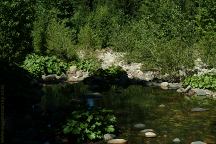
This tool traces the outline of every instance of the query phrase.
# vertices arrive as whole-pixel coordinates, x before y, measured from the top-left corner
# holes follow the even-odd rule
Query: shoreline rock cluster
[[[154,86],[159,87],[164,90],[171,90],[169,89],[175,90],[179,93],[185,93],[186,95],[193,96],[191,95],[204,96],[216,99],[216,92],[211,91],[206,89],[201,89],[193,88],[190,86],[184,88],[182,84],[180,83],[171,83],[167,81],[162,81],[162,80],[170,78],[168,74],[164,75],[161,75],[159,71],[156,70],[148,71],[143,72],[141,69],[143,64],[139,63],[131,63],[129,64],[125,62],[124,57],[125,53],[115,52],[111,49],[109,49],[107,50],[96,51],[96,53],[97,59],[101,61],[101,69],[105,69],[111,66],[120,66],[126,72],[129,79],[134,79],[138,81],[144,81],[144,83],[148,86]],[[46,76],[42,76],[42,78],[45,83],[48,82],[60,82],[65,81],[71,83],[73,83],[81,81],[90,76],[88,72],[81,70],[79,70],[76,66],[72,66],[68,69],[67,73],[60,76],[58,76],[54,74]],[[207,65],[202,62],[199,58],[195,61],[195,66],[193,70],[191,71],[195,71],[198,72],[194,75],[203,75],[203,74],[215,72],[216,74],[216,69],[207,69]],[[186,74],[185,70],[182,70],[178,73],[185,76]],[[154,80],[156,79],[160,81],[160,82]]]

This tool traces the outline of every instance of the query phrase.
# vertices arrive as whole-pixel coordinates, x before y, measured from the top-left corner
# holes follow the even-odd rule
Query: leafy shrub
[[[105,69],[103,74],[102,75],[109,77],[114,77],[115,78],[125,74],[126,72],[119,66],[113,66],[115,65],[108,67],[110,68]]]
[[[76,64],[79,69],[90,72],[90,74],[94,73],[96,71],[100,68],[100,64],[96,59],[92,58],[87,58],[89,59],[84,59],[77,62]]]
[[[112,113],[112,111],[103,109],[101,110],[97,110],[89,112],[81,111],[74,111],[71,116],[71,117],[63,127],[63,132],[66,134],[76,135],[77,137],[77,142],[79,143],[84,142],[88,140],[98,140],[102,139],[104,134],[109,133],[113,133],[117,130],[115,128],[116,122],[116,118]]]
[[[25,60],[22,66],[24,68],[34,75],[35,77],[39,77],[44,74],[55,74],[59,75],[66,71],[68,67],[68,64],[65,62],[59,59],[55,56],[41,56],[34,54],[30,55],[28,55]]]
[[[216,90],[216,75],[215,75],[205,74],[207,75],[195,76],[187,77],[183,82],[183,83],[185,86],[189,85],[193,87],[194,88],[201,88],[212,89]]]

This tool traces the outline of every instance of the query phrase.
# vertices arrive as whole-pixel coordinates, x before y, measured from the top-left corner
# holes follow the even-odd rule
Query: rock
[[[196,142],[191,142],[191,144],[207,144],[207,143],[200,141],[194,141]]]
[[[185,89],[184,88],[181,88],[177,89],[177,92],[180,93],[184,93],[185,91]]]
[[[185,92],[188,92],[191,88],[190,84],[189,87],[188,85],[185,89]]]
[[[163,104],[161,104],[157,107],[164,108],[166,106]]]
[[[165,90],[169,89],[168,88],[169,83],[167,82],[162,82],[160,85],[161,88]]]
[[[114,134],[105,134],[104,136],[104,140],[107,141],[108,141],[116,137]]]
[[[140,133],[153,132],[155,131],[152,129],[143,129],[145,130],[141,130]]]
[[[42,78],[44,82],[49,82],[58,80],[57,79],[57,75],[55,74],[51,74],[46,76],[44,75],[42,75]]]
[[[182,85],[183,84],[177,83],[169,83],[168,85],[169,89],[179,89]]]
[[[182,141],[178,138],[174,138],[176,139],[173,139],[173,143],[180,143]]]
[[[191,111],[194,112],[203,112],[208,110],[209,109],[202,108],[196,107],[198,108],[192,108]]]
[[[77,70],[77,67],[75,66],[70,66],[69,71],[66,73],[71,74],[75,74]]]
[[[67,77],[64,73],[59,76],[57,76],[57,78],[59,81],[63,81],[67,80]]]
[[[81,70],[77,71],[76,72],[76,78],[79,78],[83,76],[83,71]]]
[[[144,72],[143,75],[143,80],[150,81],[152,81],[155,77],[156,73],[151,71],[147,71],[149,72]]]
[[[143,136],[144,133],[144,136],[148,138],[152,138],[157,136],[153,129],[145,129],[140,131],[140,135]]]
[[[90,98],[102,98],[102,94],[98,92],[94,92],[92,93],[87,93],[86,96]]]
[[[191,91],[191,86],[190,85],[185,88],[185,89],[181,87],[178,89],[177,90],[178,93],[187,93],[190,89]]]
[[[190,89],[187,93],[188,96],[192,96],[196,94],[196,92],[192,89]]]
[[[158,87],[162,84],[156,82],[152,82],[152,86],[154,86]]]
[[[106,143],[111,144],[127,144],[128,143],[127,140],[123,139],[114,139],[110,140]]]
[[[145,135],[145,137],[149,138],[153,138],[157,136],[154,132],[146,132]]]
[[[143,129],[145,126],[145,124],[139,123],[137,124],[136,125],[135,123],[134,128],[139,129]]]
[[[198,96],[206,96],[207,94],[205,90],[201,89],[192,89],[196,94]]]

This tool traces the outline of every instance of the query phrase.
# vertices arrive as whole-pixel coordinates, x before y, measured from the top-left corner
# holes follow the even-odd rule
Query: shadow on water
[[[5,99],[4,104],[5,126],[5,133],[4,131],[5,139],[5,143],[11,144],[16,143],[24,143],[28,141],[32,142],[33,139],[37,143],[38,140],[36,136],[37,135],[37,131],[34,126],[33,119],[35,119],[34,115],[33,114],[33,106],[41,101],[41,98],[42,92],[40,84],[38,84],[36,79],[35,79],[26,71],[14,64],[10,64],[6,62],[0,61],[1,70],[0,71],[0,84],[5,86],[4,87],[4,97]]]

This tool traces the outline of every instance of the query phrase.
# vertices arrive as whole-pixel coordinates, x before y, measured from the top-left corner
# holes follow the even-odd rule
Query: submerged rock
[[[165,106],[164,104],[161,104],[157,107],[162,108],[166,107]]]
[[[196,142],[191,142],[191,144],[207,144],[207,143],[200,141],[194,141]]]
[[[113,139],[111,140],[110,140],[106,143],[111,144],[127,144],[127,140],[123,139]]]
[[[153,132],[155,131],[152,129],[143,129],[145,130],[141,130],[140,133]]]
[[[141,137],[143,135],[148,138],[152,138],[157,136],[153,129],[143,129],[145,130],[141,130],[140,133]]]
[[[139,129],[143,129],[145,126],[145,124],[139,123],[137,124],[136,125],[135,123],[134,128]]]

